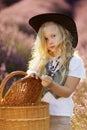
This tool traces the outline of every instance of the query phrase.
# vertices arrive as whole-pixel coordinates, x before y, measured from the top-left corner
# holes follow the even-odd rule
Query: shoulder
[[[68,75],[80,78],[86,78],[85,69],[83,61],[81,58],[81,57],[74,55],[73,56],[70,61],[69,66],[69,74]]]
[[[73,66],[77,66],[83,64],[83,59],[82,61],[81,57],[74,55],[73,56],[70,61],[70,66],[75,65]]]

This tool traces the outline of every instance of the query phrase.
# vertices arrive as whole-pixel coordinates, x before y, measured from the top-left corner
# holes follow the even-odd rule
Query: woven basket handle
[[[0,88],[0,102],[2,98],[2,93],[6,84],[8,80],[14,76],[19,75],[27,76],[26,75],[28,74],[26,72],[22,71],[16,71],[12,72],[5,77],[2,82]]]

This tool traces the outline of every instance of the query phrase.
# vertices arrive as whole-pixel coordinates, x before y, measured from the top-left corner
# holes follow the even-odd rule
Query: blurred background
[[[26,71],[28,66],[28,62],[30,58],[31,54],[31,48],[33,44],[35,37],[35,33],[32,29],[28,24],[28,22],[29,18],[35,15],[43,13],[52,12],[59,12],[57,13],[63,12],[67,14],[72,17],[75,21],[77,26],[79,38],[78,45],[76,49],[83,60],[86,72],[87,74],[87,53],[86,55],[87,49],[87,23],[87,0],[49,0],[45,1],[41,0],[0,0],[0,83],[6,75],[13,71],[17,70],[21,70]],[[75,107],[75,112],[74,110],[75,115],[72,120],[73,130],[86,130],[87,126],[86,125],[87,111],[86,113],[87,103],[87,85],[86,80],[79,85],[79,86],[73,98],[74,98],[75,102],[76,102]]]

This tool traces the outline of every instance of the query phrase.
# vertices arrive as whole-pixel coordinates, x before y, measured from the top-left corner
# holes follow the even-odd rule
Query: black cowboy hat
[[[55,22],[61,25],[68,30],[71,34],[73,38],[72,45],[74,48],[77,46],[78,40],[77,28],[75,23],[73,19],[70,17],[64,14],[52,13],[47,13],[43,14],[40,14],[35,16],[30,19],[29,18],[29,23],[37,33],[42,24],[46,22],[51,21]]]

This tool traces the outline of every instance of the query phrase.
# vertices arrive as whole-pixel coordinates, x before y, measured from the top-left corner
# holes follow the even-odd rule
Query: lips
[[[51,46],[48,47],[50,48],[55,48],[55,46],[53,45]]]

